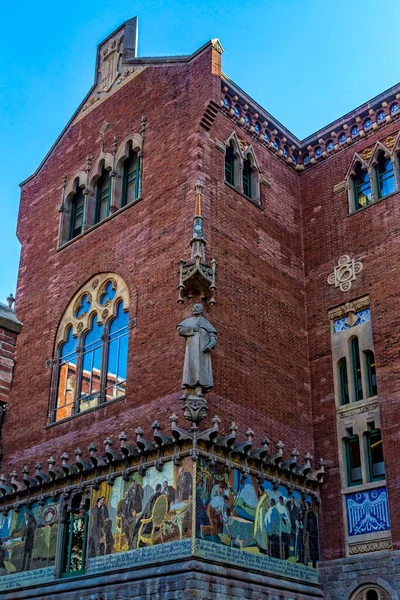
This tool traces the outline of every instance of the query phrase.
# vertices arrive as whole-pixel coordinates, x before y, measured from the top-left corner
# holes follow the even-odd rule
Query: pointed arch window
[[[128,343],[130,326],[129,313],[129,298],[125,282],[117,274],[105,273],[95,277],[77,293],[67,309],[61,321],[56,343],[57,369],[54,373],[55,389],[52,413],[52,422],[59,421],[124,396],[126,392],[128,353]]]
[[[358,337],[354,337],[351,341],[351,350],[352,368],[353,376],[354,396],[355,400],[362,400],[363,398],[362,376],[361,371],[361,364],[360,357],[359,344]]]
[[[243,192],[248,198],[252,199],[252,177],[253,171],[250,160],[249,158],[245,158],[243,165]]]
[[[340,402],[342,406],[350,403],[349,395],[348,380],[347,367],[347,363],[346,358],[342,358],[338,364],[339,389],[340,397]]]
[[[391,159],[385,156],[385,155],[382,151],[378,157],[376,168],[377,179],[378,197],[382,198],[394,192],[395,190],[395,179],[393,165]]]
[[[139,197],[140,181],[139,158],[137,152],[134,152],[131,147],[128,158],[125,160],[123,170],[123,178],[122,189],[121,206],[125,206]]]
[[[235,184],[235,163],[236,159],[235,152],[231,141],[226,150],[225,155],[225,181],[234,187]]]
[[[77,190],[72,200],[71,207],[71,214],[70,227],[69,238],[70,240],[82,233],[83,229],[84,217],[85,200],[85,196],[82,189],[78,184]]]
[[[96,184],[96,196],[95,217],[94,222],[98,223],[110,215],[111,197],[111,180],[109,172],[103,168],[102,173]]]
[[[361,164],[356,165],[355,173],[353,178],[355,201],[355,209],[357,210],[365,206],[369,205],[372,201],[372,192],[370,178],[367,170],[362,168]]]

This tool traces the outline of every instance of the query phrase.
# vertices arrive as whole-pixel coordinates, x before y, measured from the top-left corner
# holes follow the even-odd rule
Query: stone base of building
[[[377,586],[387,593],[389,600],[400,600],[400,551],[383,551],[359,555],[331,561],[320,562],[318,566],[320,582],[324,591],[324,600],[353,600],[357,595],[357,590],[369,584]]]
[[[319,585],[311,585],[270,576],[217,563],[211,564],[196,558],[158,566],[151,566],[101,575],[76,577],[57,580],[47,584],[0,593],[1,600],[25,600],[32,599],[55,600],[191,600],[195,599],[214,600],[306,600],[324,598]]]

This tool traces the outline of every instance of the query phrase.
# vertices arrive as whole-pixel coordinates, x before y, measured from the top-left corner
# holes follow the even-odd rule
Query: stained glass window
[[[327,144],[327,149],[329,152],[333,150],[334,148],[334,143],[331,139]]]
[[[117,310],[117,314],[110,324],[109,335],[107,365],[106,400],[108,400],[125,395],[127,363],[128,357],[128,325],[129,317],[128,313],[124,311],[122,302],[119,302]]]
[[[86,507],[78,507],[68,511],[65,528],[63,561],[62,572],[63,577],[78,575],[84,572],[85,566],[89,511]]]
[[[269,136],[267,132],[265,132],[264,135],[264,139],[267,143],[269,140]]]
[[[358,164],[355,170],[355,174],[353,178],[354,185],[355,201],[355,209],[357,210],[368,205],[372,202],[372,195],[371,184],[368,172],[362,168],[361,164]]]
[[[255,133],[258,134],[260,133],[260,125],[257,121],[254,126]]]
[[[339,143],[341,144],[345,143],[347,138],[345,133],[342,133],[339,137]]]
[[[103,347],[103,341],[102,339],[104,326],[98,322],[96,313],[91,320],[91,329],[86,335],[84,339],[82,358],[82,373],[80,387],[80,403],[79,410],[83,411],[98,404],[101,388],[101,374]]]
[[[367,118],[364,123],[364,129],[369,129],[372,125],[372,120],[369,118]]]
[[[80,234],[83,230],[84,217],[85,197],[82,188],[78,187],[76,192],[73,198],[71,206],[71,211],[70,232],[69,239],[72,239]]]
[[[250,115],[248,114],[246,114],[245,117],[245,122],[247,125],[251,125],[250,124],[252,120]]]
[[[124,206],[137,199],[139,195],[139,184],[140,180],[139,165],[139,159],[136,152],[131,150],[128,157],[124,163],[122,190],[121,206]]]
[[[396,114],[399,110],[399,105],[398,103],[394,103],[391,107],[391,114]]]
[[[295,154],[293,154],[291,158],[293,164],[296,165],[297,161],[297,155]]]
[[[239,107],[237,106],[235,106],[234,111],[234,113],[236,117],[240,117],[241,112],[240,111]]]
[[[77,370],[77,337],[73,337],[72,332],[72,326],[68,330],[66,339],[61,348],[58,363],[58,371],[57,394],[55,413],[55,421],[68,417],[72,414],[74,402]]]
[[[367,434],[368,457],[369,475],[370,481],[377,481],[385,478],[385,471],[383,451],[381,431],[378,429],[373,429]]]
[[[228,96],[225,96],[224,99],[224,106],[228,108],[230,107],[230,100]]]
[[[383,152],[379,154],[376,170],[377,168],[377,178],[378,190],[379,198],[382,198],[394,192],[395,190],[395,184],[394,171],[392,162],[390,158],[385,157]]]
[[[111,187],[111,180],[108,171],[103,170],[102,175],[97,181],[96,190],[96,197],[95,220],[95,224],[106,218],[110,213]]]
[[[286,158],[288,155],[288,147],[286,146],[284,146],[282,152],[283,152],[283,156]]]
[[[359,438],[358,435],[352,435],[345,441],[346,449],[348,487],[349,486],[359,485],[362,484],[361,455],[360,450]]]
[[[320,157],[322,155],[322,151],[321,147],[317,147],[315,150],[315,155],[316,157]]]
[[[308,164],[310,161],[310,156],[309,154],[305,154],[304,159],[304,164]]]
[[[251,164],[249,159],[246,159],[243,164],[243,192],[248,198],[252,198],[252,169]]]
[[[278,150],[280,146],[280,140],[277,138],[275,138],[273,145],[276,150]]]
[[[231,185],[235,185],[235,179],[234,166],[235,160],[234,149],[231,143],[226,149],[225,158],[225,181]]]

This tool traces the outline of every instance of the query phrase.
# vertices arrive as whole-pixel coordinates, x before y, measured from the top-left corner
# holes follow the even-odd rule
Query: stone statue
[[[210,351],[216,346],[217,330],[202,316],[204,307],[200,304],[194,304],[192,311],[192,317],[187,318],[178,325],[178,334],[185,338],[185,357],[182,384],[184,391],[183,400],[189,397],[196,397],[200,398],[213,387],[213,381],[211,359]]]

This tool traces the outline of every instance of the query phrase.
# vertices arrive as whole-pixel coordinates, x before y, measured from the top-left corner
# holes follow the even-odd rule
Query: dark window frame
[[[372,458],[372,447],[373,443],[379,443],[382,444],[382,437],[380,429],[372,429],[366,434],[367,442],[367,457],[369,478],[370,482],[382,481],[382,480],[386,479],[386,475],[385,470],[382,475],[374,475],[373,470],[373,466],[378,463],[373,463]],[[382,449],[382,462],[384,467],[384,462],[383,447]],[[374,442],[374,438],[378,438],[375,442]]]
[[[362,469],[362,462],[360,442],[359,436],[355,434],[356,435],[350,435],[345,441],[346,467],[347,487],[352,487],[363,484],[362,471],[361,472],[361,478],[354,481],[352,481],[351,471],[355,468],[359,468]],[[358,448],[359,460],[360,464],[359,467],[352,467],[351,460],[351,445],[358,443]]]

